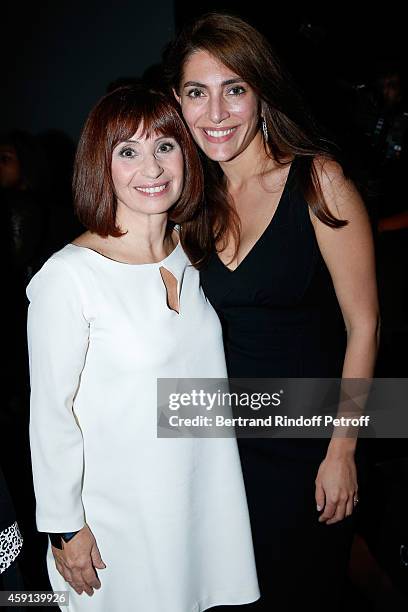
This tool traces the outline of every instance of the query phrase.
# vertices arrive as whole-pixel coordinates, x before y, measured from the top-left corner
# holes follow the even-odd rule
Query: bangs
[[[172,137],[179,141],[183,129],[183,125],[176,108],[171,101],[158,93],[147,91],[142,92],[136,88],[123,88],[114,92],[109,96],[115,108],[109,108],[109,119],[107,123],[107,139],[110,152],[121,142],[127,141],[138,132],[142,138],[149,138],[154,134]]]

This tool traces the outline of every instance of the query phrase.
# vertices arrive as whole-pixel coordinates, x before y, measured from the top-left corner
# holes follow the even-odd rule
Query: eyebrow
[[[238,77],[226,80],[221,83],[221,86],[224,86],[232,84],[241,83],[245,82],[245,80],[241,78]],[[208,88],[208,86],[202,83],[195,81],[189,81],[184,84],[183,88],[188,87],[195,86],[197,87]]]
[[[120,144],[133,143],[140,144],[140,140],[131,139],[127,139],[117,144],[120,145]],[[166,139],[171,138],[175,140],[176,139],[172,136],[160,135],[155,139],[155,143],[156,142],[162,139]]]

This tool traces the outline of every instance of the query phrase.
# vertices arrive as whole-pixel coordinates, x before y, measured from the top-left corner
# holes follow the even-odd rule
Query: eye
[[[158,152],[161,153],[166,153],[170,152],[175,149],[175,145],[173,142],[167,141],[168,142],[164,142],[160,143],[157,149]]]
[[[204,93],[203,91],[198,88],[192,88],[194,89],[190,89],[187,93],[187,96],[191,98],[196,98],[203,97]]]
[[[228,95],[238,96],[241,95],[246,92],[245,88],[242,86],[238,86],[238,85],[233,87],[228,90]]]
[[[129,147],[123,147],[119,152],[119,156],[123,158],[132,159],[137,155],[136,151],[133,148]]]

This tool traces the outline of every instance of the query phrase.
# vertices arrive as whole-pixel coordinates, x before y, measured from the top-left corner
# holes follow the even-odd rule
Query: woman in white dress
[[[30,430],[38,528],[51,536],[46,560],[53,590],[70,592],[68,611],[198,612],[220,604],[243,604],[259,598],[244,488],[235,439],[165,439],[157,437],[156,381],[158,377],[226,377],[220,323],[200,288],[198,272],[190,265],[172,220],[200,219],[202,191],[202,171],[196,151],[172,101],[141,87],[121,88],[104,97],[92,111],[84,127],[77,153],[74,187],[77,214],[88,231],[53,255],[29,284],[27,293],[30,300],[28,324],[31,385],[31,415]]]

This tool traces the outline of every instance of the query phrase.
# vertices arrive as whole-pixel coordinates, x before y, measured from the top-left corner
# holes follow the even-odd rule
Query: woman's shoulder
[[[82,263],[84,256],[83,250],[71,243],[69,243],[53,254],[45,262],[40,269],[32,278],[27,287],[26,294],[31,301],[36,294],[45,288],[48,292],[68,291],[72,290],[72,286],[78,284],[78,281],[84,273],[84,267]]]
[[[317,155],[312,158],[312,166],[313,170],[316,174],[321,186],[322,190],[330,190],[338,187],[347,181],[343,168],[339,161],[321,155]]]
[[[313,160],[313,168],[319,182],[322,195],[325,203],[328,209],[332,214],[341,219],[348,219],[354,216],[355,212],[359,214],[365,210],[364,203],[357,187],[339,161],[327,158],[323,156],[316,156]]]
[[[66,245],[51,255],[39,271],[46,270],[54,270],[56,274],[63,269],[67,270],[68,269],[73,273],[79,273],[82,268],[81,262],[85,260],[86,251],[86,247],[82,247],[74,242],[66,244]]]

